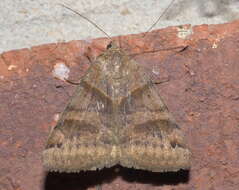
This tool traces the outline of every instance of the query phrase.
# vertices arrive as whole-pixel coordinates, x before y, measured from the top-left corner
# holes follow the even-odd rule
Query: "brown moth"
[[[43,152],[43,163],[46,169],[51,171],[70,172],[75,172],[100,169],[118,164],[125,167],[147,170],[155,172],[173,171],[177,171],[181,169],[189,169],[191,153],[185,144],[183,134],[166,107],[159,95],[155,85],[147,71],[129,56],[112,41],[107,47],[107,50],[97,57],[81,80],[75,93],[60,118],[57,124],[50,134],[45,150]],[[75,11],[63,5],[65,7],[86,19],[111,38],[94,23]]]
[[[64,172],[78,172],[84,170],[94,170],[112,166],[119,164],[125,167],[148,170],[155,172],[172,171],[176,171],[180,169],[188,169],[190,166],[190,152],[185,146],[184,138],[182,133],[155,89],[155,85],[142,67],[112,42],[108,46],[106,51],[98,57],[81,80],[79,85],[76,91],[49,137],[46,148],[43,153],[44,166],[49,170]]]

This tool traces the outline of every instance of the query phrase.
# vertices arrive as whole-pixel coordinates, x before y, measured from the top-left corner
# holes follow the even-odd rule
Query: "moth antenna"
[[[180,49],[180,50],[176,52],[181,52],[185,51],[188,47],[187,45],[185,46],[180,46],[167,48],[163,49],[159,49],[155,51],[156,50],[142,52],[128,55],[130,56],[130,60],[134,59],[134,57],[135,57],[142,54],[150,53],[154,53],[160,51],[168,51],[176,49]]]
[[[112,38],[109,36],[111,35],[109,35],[95,23],[83,15],[77,11],[63,4],[60,3],[58,4],[65,8],[73,12],[89,22],[90,23],[103,33],[108,37],[106,38],[109,38],[112,42]]]
[[[175,0],[172,0],[171,2],[159,17],[148,30],[144,33],[143,38],[148,34],[150,30],[153,30],[151,29],[155,27],[155,26],[166,13],[170,8],[173,4]]]

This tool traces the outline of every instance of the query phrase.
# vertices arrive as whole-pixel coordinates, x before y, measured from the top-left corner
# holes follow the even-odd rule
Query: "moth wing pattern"
[[[103,54],[97,57],[96,61],[92,64],[87,73],[82,79],[75,94],[66,108],[56,126],[49,137],[46,148],[43,153],[43,160],[45,166],[48,170],[70,172],[76,172],[84,170],[94,170],[112,166],[118,164],[127,167],[152,171],[156,172],[173,171],[177,171],[180,169],[189,169],[191,152],[186,148],[183,135],[166,106],[161,99],[147,71],[136,62],[116,45],[112,43]]]
[[[112,155],[112,145],[110,145],[111,139],[110,131],[107,128],[109,118],[108,114],[111,112],[112,104],[111,100],[100,90],[101,85],[104,85],[101,73],[94,73],[97,69],[97,64],[92,66],[85,78],[82,79],[77,89],[70,102],[62,114],[57,124],[50,134],[48,139],[46,148],[43,152],[43,163],[46,169],[51,171],[70,172],[77,172],[87,170],[93,170],[100,169],[104,167],[110,167],[115,164],[115,155]]]
[[[120,106],[122,114],[121,114],[125,121],[126,126],[122,136],[124,136],[124,140],[121,145],[121,155],[120,164],[126,167],[130,167],[158,172],[171,171],[177,171],[180,169],[186,169],[190,168],[190,161],[191,153],[186,147],[183,134],[170,113],[168,109],[162,100],[155,85],[147,74],[144,69],[139,66],[135,61],[131,60],[131,64],[138,65],[137,73],[132,72],[130,76],[135,76],[135,80],[131,80],[128,82],[134,81],[134,85],[127,85],[135,87],[127,90],[130,92],[128,96],[122,99]],[[140,78],[142,80],[136,80]]]

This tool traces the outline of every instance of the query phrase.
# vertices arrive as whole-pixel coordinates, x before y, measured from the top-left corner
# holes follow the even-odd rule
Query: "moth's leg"
[[[168,78],[164,79],[155,79],[151,82],[153,82],[153,84],[161,84],[167,82],[169,82],[171,80]]]
[[[65,78],[64,80],[69,83],[75,85],[79,85],[80,83],[81,82],[77,82],[69,80]]]

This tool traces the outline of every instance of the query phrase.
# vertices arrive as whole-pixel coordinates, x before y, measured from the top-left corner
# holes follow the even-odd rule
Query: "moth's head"
[[[107,45],[106,49],[109,51],[119,51],[120,49],[118,45],[117,46],[116,42],[112,41]]]
[[[127,59],[128,61],[127,56],[121,48],[119,47],[115,41],[110,41],[112,42],[108,43],[106,51],[101,54],[97,59],[97,62],[99,66],[102,70],[105,76],[109,77],[109,78],[113,79],[118,78],[116,79],[122,78],[122,74],[123,70],[128,70],[127,67],[128,64]]]

